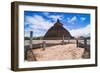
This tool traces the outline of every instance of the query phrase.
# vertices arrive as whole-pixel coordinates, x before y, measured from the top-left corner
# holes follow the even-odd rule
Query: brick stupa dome
[[[61,39],[64,37],[65,38],[72,38],[72,37],[69,31],[63,27],[63,25],[59,20],[59,18],[56,23],[55,22],[54,26],[51,27],[46,33],[44,37],[45,40],[52,39],[54,40]]]

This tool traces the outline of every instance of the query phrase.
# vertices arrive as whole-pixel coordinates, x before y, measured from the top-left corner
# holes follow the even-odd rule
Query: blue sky
[[[45,12],[29,11],[24,11],[24,28],[25,36],[28,36],[29,38],[29,31],[32,30],[34,32],[33,37],[38,36],[44,36],[48,29],[54,25],[54,24],[57,20],[58,18],[63,25],[65,29],[66,28],[70,32],[72,36],[76,37],[83,36],[89,36],[90,34],[90,14],[75,13],[71,13],[55,12]]]

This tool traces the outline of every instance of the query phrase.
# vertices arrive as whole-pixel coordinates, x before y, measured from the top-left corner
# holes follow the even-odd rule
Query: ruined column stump
[[[26,60],[29,61],[36,61],[36,59],[34,53],[33,54],[32,50],[27,50],[26,53]]]

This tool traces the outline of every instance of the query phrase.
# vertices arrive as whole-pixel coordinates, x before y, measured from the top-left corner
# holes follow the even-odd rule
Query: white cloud
[[[74,21],[78,18],[75,16],[71,18],[71,21]]]
[[[67,18],[68,23],[74,24],[77,20],[77,18],[78,17],[74,16],[71,18]]]
[[[51,18],[55,21],[57,21],[57,19],[62,20],[63,19],[63,15],[50,15],[49,18]]]
[[[51,16],[49,12],[45,12],[43,13],[44,15],[45,16],[49,18],[52,18],[55,22],[57,19],[62,20],[63,19],[63,15],[59,15],[55,14],[54,16],[54,14],[52,15]]]
[[[80,21],[83,21],[87,18],[84,17],[79,18],[82,20]]]
[[[26,25],[30,25],[30,28],[26,28],[26,31],[33,30],[35,35],[37,36],[41,34],[42,35],[44,35],[47,30],[52,26],[53,26],[53,23],[48,20],[44,19],[43,17],[38,15],[33,15],[35,16],[26,16],[26,17],[25,21],[26,19],[25,23],[29,23]],[[38,34],[37,35],[37,33],[38,33]]]
[[[74,29],[70,30],[71,35],[75,37],[84,36],[84,37],[88,37],[90,34],[90,24],[85,27],[77,29]]]
[[[44,12],[43,14],[48,17],[49,13],[50,12]]]

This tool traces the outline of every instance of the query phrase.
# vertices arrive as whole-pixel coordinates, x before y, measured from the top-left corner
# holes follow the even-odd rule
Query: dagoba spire
[[[64,24],[61,23],[59,19],[57,19],[56,24],[55,22],[54,26],[62,26]]]
[[[61,20],[57,19],[57,23],[61,22],[59,21]]]

